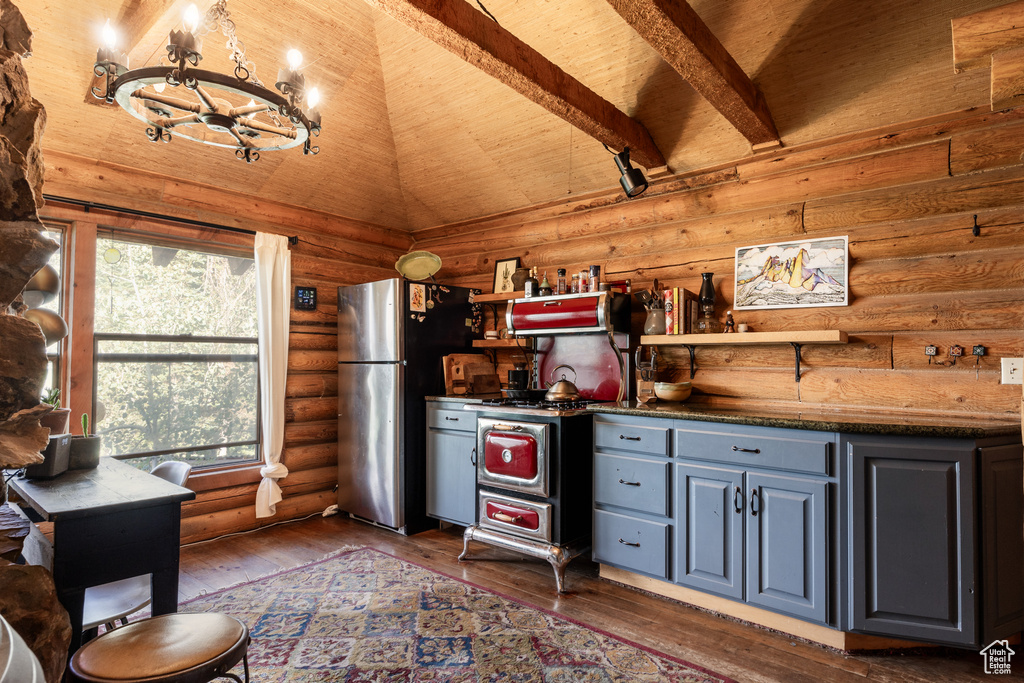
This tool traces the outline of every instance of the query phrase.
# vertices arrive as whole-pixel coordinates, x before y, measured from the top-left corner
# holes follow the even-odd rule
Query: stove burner
[[[584,410],[588,404],[600,402],[589,399],[565,400],[560,401],[515,399],[501,398],[483,399],[481,405],[492,407],[496,406],[526,409],[537,409],[557,411],[569,411]]]

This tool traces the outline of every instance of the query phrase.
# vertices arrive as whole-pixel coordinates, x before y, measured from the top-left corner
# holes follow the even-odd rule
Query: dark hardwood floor
[[[556,594],[553,573],[547,563],[473,542],[469,561],[459,563],[456,558],[462,549],[461,527],[431,531],[407,537],[340,516],[316,517],[181,548],[180,596],[182,600],[318,559],[344,546],[369,546],[576,620],[640,644],[699,665],[741,681],[888,681],[915,682],[991,680],[983,671],[982,657],[976,652],[946,648],[878,655],[846,655],[757,627],[753,627],[602,580],[596,565],[581,557],[569,564],[566,576],[567,594]],[[1024,654],[1019,662],[1013,661],[1014,679],[1024,679]]]

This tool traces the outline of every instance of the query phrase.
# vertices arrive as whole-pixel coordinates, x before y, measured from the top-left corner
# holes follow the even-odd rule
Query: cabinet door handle
[[[458,422],[460,418],[447,416],[445,418],[446,421],[453,421]]]
[[[758,489],[752,487],[750,494],[750,508],[752,516],[756,516],[761,510],[761,505],[762,503]]]
[[[734,509],[736,513],[742,513],[744,505],[742,499],[742,490],[740,486],[736,486],[734,492]]]
[[[557,302],[546,302],[542,305],[545,307],[552,306],[561,306],[563,302],[559,301],[555,301]]]
[[[641,437],[637,436],[633,437],[627,436],[620,434],[619,438],[621,439],[619,440],[641,441]]]
[[[477,465],[477,451],[476,447],[474,447],[471,452],[471,463],[475,468]]]
[[[734,445],[731,450],[734,452],[740,452],[757,454],[761,453],[759,449],[750,449],[739,447]]]
[[[519,432],[523,431],[523,427],[520,425],[516,425],[496,424],[492,427],[494,431],[514,431]]]
[[[627,546],[639,548],[640,547],[640,543],[638,542],[634,543],[632,542],[628,542],[621,538],[619,538],[618,541],[620,544],[627,545]]]
[[[499,512],[494,512],[490,515],[493,519],[506,522],[512,524],[516,524],[520,522],[524,519],[521,515],[512,516]]]
[[[642,484],[639,482],[634,482],[626,481],[620,478],[618,481],[621,485],[622,484],[630,486],[639,486]]]

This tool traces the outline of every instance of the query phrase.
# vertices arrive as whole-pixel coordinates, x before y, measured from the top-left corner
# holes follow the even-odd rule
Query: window
[[[102,435],[102,454],[110,457],[149,459],[148,468],[164,460],[184,460],[197,467],[252,461],[258,458],[259,429],[255,266],[252,257],[225,250],[212,254],[213,247],[196,248],[193,243],[155,242],[137,235],[104,232],[97,239],[94,329],[94,397],[95,433]]]

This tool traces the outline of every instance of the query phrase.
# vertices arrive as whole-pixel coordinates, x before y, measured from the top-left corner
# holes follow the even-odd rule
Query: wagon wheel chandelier
[[[105,80],[105,90],[94,86],[91,94],[110,103],[116,102],[128,113],[147,124],[146,135],[153,142],[169,142],[172,136],[235,150],[236,157],[250,163],[259,159],[261,152],[302,146],[304,154],[317,154],[320,148],[311,144],[311,138],[320,135],[319,93],[316,88],[306,89],[304,76],[299,70],[303,56],[296,50],[289,50],[287,57],[289,66],[279,70],[276,86],[279,93],[266,88],[256,75],[254,63],[248,60],[243,43],[237,39],[226,0],[217,0],[200,22],[199,11],[193,3],[186,11],[182,31],[171,30],[166,55],[171,64],[129,69],[127,55],[116,47],[116,36],[108,21],[104,29],[104,46],[98,50],[93,74]],[[202,35],[219,29],[226,38],[231,60],[235,63],[234,76],[197,68],[201,59]],[[174,88],[184,87],[184,91],[164,92],[168,85]]]

